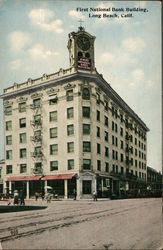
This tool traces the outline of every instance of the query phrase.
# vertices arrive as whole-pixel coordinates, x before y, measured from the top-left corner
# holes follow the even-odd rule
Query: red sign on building
[[[91,60],[87,58],[78,58],[78,67],[79,69],[90,70],[91,68]]]

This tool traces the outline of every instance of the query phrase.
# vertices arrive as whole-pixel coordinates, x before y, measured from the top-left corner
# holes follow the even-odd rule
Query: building
[[[154,169],[148,166],[147,167],[147,188],[151,193],[154,196],[161,196],[162,190],[162,174],[159,172],[158,172]]]
[[[3,159],[1,160],[0,161],[0,194],[4,193],[3,192],[3,177],[5,166],[5,160]]]
[[[49,186],[53,187],[56,193],[66,198],[72,196],[75,190],[77,194],[77,198],[90,197],[93,191],[97,191],[99,197],[103,197],[108,196],[110,192],[118,194],[130,188],[135,188],[138,182],[146,182],[147,136],[148,129],[144,122],[137,115],[122,99],[104,79],[102,75],[98,73],[95,67],[94,50],[94,45],[95,37],[91,35],[80,26],[78,31],[69,34],[68,45],[70,65],[69,69],[60,69],[59,72],[49,75],[44,74],[43,76],[37,79],[33,79],[29,78],[26,82],[19,84],[14,83],[14,85],[5,89],[2,96],[4,104],[5,142],[5,148],[6,156],[5,163],[4,190],[24,189],[27,197],[34,195],[36,191],[41,192]]]

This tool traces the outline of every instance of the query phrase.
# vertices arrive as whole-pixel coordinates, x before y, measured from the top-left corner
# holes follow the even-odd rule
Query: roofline
[[[38,89],[40,89],[46,86],[47,87],[53,86],[54,87],[55,85],[62,84],[66,81],[75,80],[80,78],[78,77],[80,77],[90,80],[90,79],[100,85],[104,92],[123,109],[137,122],[142,126],[145,131],[149,131],[149,129],[146,125],[141,119],[128,105],[116,92],[106,81],[102,76],[102,75],[97,72],[97,71],[94,73],[90,73],[78,70],[68,75],[64,75],[55,79],[50,80],[43,83],[43,82],[36,85],[31,86],[31,85],[25,88],[11,93],[5,94],[0,95],[0,98],[5,100],[6,99],[10,99],[10,97],[15,97],[21,94],[26,94],[26,92],[33,92],[33,90]]]

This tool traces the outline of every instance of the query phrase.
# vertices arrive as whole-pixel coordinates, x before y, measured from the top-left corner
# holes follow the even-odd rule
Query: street
[[[91,200],[85,200],[75,201],[71,200],[63,201],[52,201],[45,210],[0,214],[0,249],[144,249],[161,249],[162,229],[162,198],[152,198],[150,199],[137,199],[115,200],[99,200],[95,202]],[[25,203],[34,204],[36,205],[36,201],[28,201]],[[39,200],[37,204],[46,204],[46,202]]]

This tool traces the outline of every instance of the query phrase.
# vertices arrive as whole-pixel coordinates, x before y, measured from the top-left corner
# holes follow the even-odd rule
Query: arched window
[[[90,92],[88,88],[83,88],[82,94],[82,98],[86,100],[90,100]]]
[[[80,58],[83,57],[83,54],[80,50],[78,53],[78,57]]]
[[[85,55],[86,58],[90,58],[90,54],[87,52]]]

